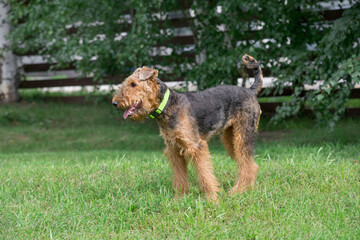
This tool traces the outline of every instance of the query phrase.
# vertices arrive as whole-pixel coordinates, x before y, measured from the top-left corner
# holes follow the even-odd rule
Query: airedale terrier
[[[254,185],[258,168],[253,158],[255,146],[256,133],[260,117],[261,110],[256,97],[262,88],[262,71],[259,62],[249,55],[243,55],[242,60],[248,69],[253,69],[255,76],[255,81],[250,88],[224,85],[197,92],[179,93],[168,89],[165,83],[158,79],[158,71],[148,67],[137,68],[133,74],[127,77],[115,94],[112,100],[112,104],[119,109],[125,110],[123,119],[141,120],[148,117],[156,119],[160,130],[160,134],[164,139],[166,146],[165,152],[172,166],[174,174],[173,186],[177,192],[176,196],[185,194],[188,189],[188,162],[192,162],[196,168],[198,180],[202,190],[210,200],[218,201],[219,184],[215,176],[207,142],[214,134],[221,134],[221,140],[230,157],[234,159],[238,166],[238,176],[234,186],[231,190],[232,193],[240,193]]]

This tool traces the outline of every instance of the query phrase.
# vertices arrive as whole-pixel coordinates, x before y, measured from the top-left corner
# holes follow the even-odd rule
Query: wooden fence
[[[21,81],[19,87],[22,89],[36,88],[55,87],[78,86],[93,86],[99,84],[90,77],[83,78],[73,77],[69,77],[62,79],[57,79],[53,77],[49,77],[41,80],[25,80],[25,78]],[[55,64],[45,63],[28,63],[21,66],[25,77],[39,73],[50,72],[51,67]],[[191,36],[176,36],[170,40],[171,43],[180,46],[187,46],[195,44],[195,37],[190,35]],[[323,14],[324,20],[331,21],[340,18],[344,10],[342,9],[338,9],[334,10],[329,10],[323,11],[319,14]],[[180,28],[189,27],[189,21],[185,18],[175,18],[171,20],[171,24],[173,27]],[[281,103],[261,103],[261,107],[264,113],[274,113],[277,106],[281,105]],[[101,84],[120,84],[124,77],[125,76],[117,76],[115,77],[106,77],[104,82]],[[69,102],[74,102],[81,101],[82,97],[71,96],[73,97],[62,97],[52,98],[55,100]],[[289,96],[293,93],[291,89],[285,89],[282,94],[274,94],[274,91],[266,96]],[[350,116],[360,116],[360,108],[347,109],[347,114]],[[360,89],[354,89],[351,93],[350,98],[360,98]],[[71,64],[69,67],[56,69],[56,71],[74,71],[75,67]],[[184,53],[182,56],[195,61],[196,57],[193,53]],[[269,69],[264,69],[263,73],[265,77],[270,76],[271,73]],[[37,55],[35,51],[22,55],[22,57],[27,56]],[[178,78],[172,81],[184,81],[183,77]],[[253,76],[252,71],[249,71],[249,77]],[[170,80],[167,79],[161,79],[166,82]],[[76,29],[71,29],[71,31],[76,31]],[[159,47],[162,45],[158,45],[155,47]]]

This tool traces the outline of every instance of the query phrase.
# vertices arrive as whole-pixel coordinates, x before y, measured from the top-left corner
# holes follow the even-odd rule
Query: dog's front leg
[[[165,152],[172,166],[174,176],[173,181],[173,186],[176,192],[176,198],[183,195],[187,193],[188,189],[188,175],[187,162],[184,156],[180,155],[179,150],[169,144],[167,144],[167,148]]]
[[[209,200],[216,202],[218,201],[219,184],[214,174],[213,166],[210,153],[209,151],[207,142],[203,140],[199,140],[198,144],[190,143],[187,144],[187,149],[186,153],[190,159],[191,159],[195,166],[197,171],[198,180],[201,188]]]

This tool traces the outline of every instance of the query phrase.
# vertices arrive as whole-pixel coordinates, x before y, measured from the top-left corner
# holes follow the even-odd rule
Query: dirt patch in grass
[[[5,136],[4,140],[0,142],[0,146],[10,143],[21,143],[25,142],[29,140],[29,136],[23,134],[17,135]]]

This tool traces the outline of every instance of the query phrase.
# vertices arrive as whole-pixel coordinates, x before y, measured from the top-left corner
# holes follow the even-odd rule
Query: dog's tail
[[[246,66],[247,68],[252,69],[253,69],[254,73],[254,76],[255,80],[253,84],[250,88],[251,92],[252,91],[257,95],[258,95],[262,88],[263,80],[263,76],[261,66],[260,67],[260,62],[258,62],[252,57],[246,54],[242,57],[242,61]]]

